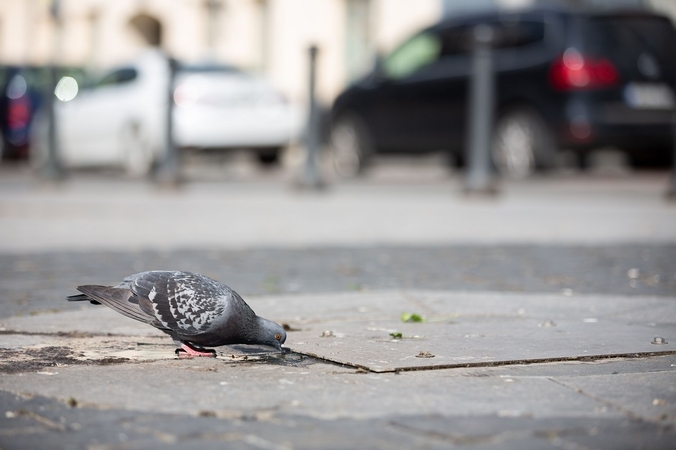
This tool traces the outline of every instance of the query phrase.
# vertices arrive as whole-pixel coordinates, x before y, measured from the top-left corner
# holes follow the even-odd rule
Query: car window
[[[136,79],[138,75],[137,69],[132,68],[122,68],[109,73],[100,79],[96,86],[99,87],[107,86],[124,84],[132,81]]]
[[[540,21],[502,21],[499,23],[493,24],[495,36],[494,43],[494,48],[504,49],[509,48],[515,48],[540,42],[544,39],[545,29],[544,23]]]
[[[6,85],[9,80],[9,68],[1,67],[0,68],[0,87],[2,87]]]
[[[663,76],[672,77],[676,69],[674,62],[673,48],[676,41],[676,32],[670,22],[666,19],[658,17],[642,16],[635,17],[629,16],[599,16],[581,22],[582,51],[594,56],[610,58],[620,69],[624,74],[631,75],[639,71],[642,64],[641,58],[654,60],[649,64],[643,61],[643,72],[653,72],[655,77]]]
[[[441,56],[448,56],[464,54],[471,52],[473,41],[473,25],[464,25],[446,29],[442,31],[442,41]]]
[[[385,58],[383,65],[383,69],[386,76],[393,79],[400,79],[408,76],[416,72],[422,68],[438,60],[440,55],[441,43],[437,34],[430,32],[423,32],[413,37],[401,45]]]
[[[491,21],[485,23],[492,28],[493,34],[493,42],[492,47],[498,49],[504,49],[515,48],[543,41],[545,33],[545,27],[543,22],[537,21],[522,21],[505,19],[507,20]],[[473,31],[478,24],[451,27],[442,31],[442,43],[441,56],[447,56],[471,53],[474,40]]]
[[[186,73],[240,73],[240,70],[234,66],[222,65],[205,64],[201,65],[184,65],[183,64],[179,65],[179,71]]]

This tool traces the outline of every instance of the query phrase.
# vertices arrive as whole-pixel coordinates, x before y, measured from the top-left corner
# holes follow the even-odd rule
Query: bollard
[[[156,180],[163,185],[176,187],[180,182],[179,172],[180,172],[179,162],[180,158],[179,151],[175,143],[173,128],[173,115],[175,103],[174,98],[174,84],[178,63],[173,57],[168,57],[167,104],[166,102],[165,131],[164,144],[165,152],[157,172]]]
[[[63,32],[63,25],[61,13],[61,4],[60,0],[51,0],[49,7],[49,11],[54,27],[54,33],[52,43],[52,54],[51,63],[48,69],[48,81],[44,95],[44,106],[47,119],[46,159],[40,174],[47,180],[52,181],[57,181],[64,178],[65,173],[61,165],[59,157],[58,138],[58,127],[55,109],[57,104],[55,100],[55,91],[58,80],[57,63],[60,58],[61,45]]]
[[[46,159],[41,172],[44,179],[51,181],[56,181],[62,179],[65,175],[59,160],[58,137],[57,121],[55,110],[56,106],[55,95],[55,91],[58,80],[57,68],[52,64],[48,69],[48,82],[44,94],[44,107],[47,117],[47,138],[45,143],[46,147]]]
[[[470,193],[482,193],[493,194],[497,192],[493,182],[490,149],[494,117],[495,79],[493,69],[491,46],[493,39],[493,30],[489,25],[481,24],[474,27],[473,34],[472,76],[470,82],[468,105],[468,137],[466,151],[467,163],[465,183],[465,192]]]
[[[306,155],[305,164],[302,176],[299,183],[303,187],[313,188],[317,189],[325,186],[319,170],[318,163],[321,140],[321,129],[320,114],[316,98],[316,68],[318,48],[314,45],[309,48],[309,103],[308,107],[309,111],[305,140],[306,146]]]
[[[676,201],[676,113],[672,117],[672,168],[670,180],[671,184],[667,193],[668,199],[672,201]]]

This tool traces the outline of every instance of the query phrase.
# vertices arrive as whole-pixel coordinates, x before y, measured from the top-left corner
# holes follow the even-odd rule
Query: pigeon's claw
[[[179,348],[175,352],[179,358],[207,357],[216,357],[217,355],[215,350],[211,349],[200,349],[194,348],[188,344],[184,344]]]

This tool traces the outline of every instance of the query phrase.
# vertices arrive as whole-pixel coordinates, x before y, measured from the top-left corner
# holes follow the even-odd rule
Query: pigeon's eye
[[[281,333],[280,335],[279,333],[275,335],[275,339],[279,341],[280,339],[281,341]]]

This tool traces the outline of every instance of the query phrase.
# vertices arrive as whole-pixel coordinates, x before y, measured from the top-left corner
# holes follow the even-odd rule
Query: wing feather
[[[138,274],[129,280],[129,286],[131,290],[139,299],[139,308],[146,313],[151,314],[166,328],[183,335],[194,335],[207,331],[212,324],[221,317],[228,306],[229,288],[218,282],[207,277],[189,272],[169,271],[153,271]]]
[[[138,302],[134,298],[134,294],[128,289],[95,285],[77,286],[77,290],[81,292],[89,298],[99,302],[128,317],[142,322],[151,324],[155,319],[155,315],[150,315],[145,312],[138,306]]]

